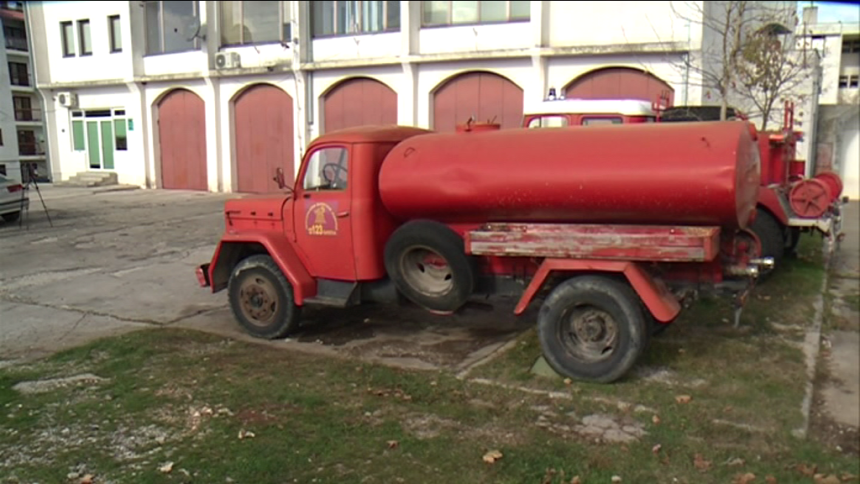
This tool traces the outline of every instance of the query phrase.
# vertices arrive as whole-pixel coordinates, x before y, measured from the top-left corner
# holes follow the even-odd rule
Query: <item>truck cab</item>
[[[631,99],[612,100],[570,99],[548,99],[527,106],[524,113],[522,126],[526,128],[543,128],[598,125],[615,124],[649,123],[656,122],[657,114],[649,102]]]

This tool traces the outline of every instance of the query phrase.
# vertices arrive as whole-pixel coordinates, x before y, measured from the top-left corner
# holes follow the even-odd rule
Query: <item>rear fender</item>
[[[784,227],[788,225],[788,216],[783,205],[780,201],[780,196],[775,189],[767,187],[760,187],[758,191],[758,205],[762,207],[774,216],[780,224]]]
[[[300,307],[305,299],[315,296],[317,289],[315,279],[310,275],[293,248],[285,237],[276,234],[243,232],[242,234],[224,234],[216,249],[208,269],[213,293],[226,288],[233,268],[243,259],[251,255],[260,254],[268,254],[273,259],[292,286],[296,303]]]
[[[660,322],[667,323],[673,321],[680,312],[681,306],[677,299],[668,290],[662,282],[651,277],[640,265],[633,262],[578,259],[545,259],[534,276],[523,294],[514,311],[518,315],[522,314],[543,285],[547,277],[554,271],[575,272],[606,272],[624,275],[650,312]]]

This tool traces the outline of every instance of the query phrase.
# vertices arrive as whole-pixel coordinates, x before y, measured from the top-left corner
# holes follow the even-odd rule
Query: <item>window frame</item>
[[[9,76],[10,84],[11,86],[26,87],[31,87],[30,78],[30,74],[28,64],[23,62],[8,61]],[[13,77],[12,73],[14,64],[15,68],[16,72],[15,78],[20,80],[21,74],[20,69],[22,68],[18,66],[23,66],[24,82],[23,84],[13,82]]]
[[[36,121],[33,117],[32,99],[28,96],[20,96],[12,95],[14,117],[15,121],[27,122],[32,121]],[[27,113],[27,116],[19,117],[19,113]],[[30,119],[22,119],[27,117]]]
[[[108,23],[109,51],[111,54],[116,53],[122,53],[122,36],[121,15],[117,14],[115,15],[109,15],[107,18]]]
[[[93,56],[92,29],[90,19],[79,19],[77,22],[77,29],[78,43],[80,47],[80,52],[79,57]],[[86,46],[84,40],[84,27],[87,28],[89,35],[89,51],[85,51]]]
[[[277,0],[278,10],[279,40],[275,41],[244,42],[245,3],[239,0],[240,8],[239,22],[240,28],[240,39],[238,43],[232,43],[225,42],[224,37],[225,28],[223,11],[228,2],[218,2],[218,11],[219,41],[220,47],[238,47],[282,43],[293,43],[293,21],[291,11],[288,16],[285,11],[290,2]],[[289,26],[289,39],[285,39],[285,26]]]
[[[383,7],[381,15],[383,22],[383,29],[378,31],[367,31],[363,30],[363,26],[359,26],[357,30],[344,32],[337,32],[338,20],[338,12],[335,0],[327,0],[323,1],[313,2],[322,4],[324,9],[327,5],[333,9],[332,14],[332,34],[319,34],[315,32],[315,20],[313,14],[313,5],[310,9],[310,13],[311,39],[319,39],[363,35],[371,35],[400,32],[402,28],[401,26],[400,17],[402,10],[398,12],[398,22],[396,27],[389,27],[388,20],[389,3],[397,3],[400,8],[402,7],[399,2],[382,1]],[[357,3],[356,11],[361,11],[361,3],[365,0],[352,0],[346,3]],[[359,24],[361,19],[359,17]]]
[[[77,53],[76,45],[77,47],[74,25],[74,21],[61,21],[60,24],[63,58],[76,57]],[[68,28],[68,31],[65,29]]]
[[[305,167],[297,184],[303,192],[344,192],[349,189],[350,165],[352,161],[350,146],[339,143],[316,146],[312,151],[307,154],[307,162],[304,163]],[[334,188],[329,185],[307,186],[309,176],[317,177],[321,183],[325,182],[322,167],[331,162],[316,166],[316,170],[311,171],[315,166],[314,157],[327,150],[341,150],[345,155],[345,159],[339,160],[337,164],[342,167],[335,175],[337,179],[341,178],[337,175],[344,170],[343,165],[345,165],[345,172],[346,176],[345,185]]]
[[[447,17],[445,23],[427,23],[425,20],[425,12],[424,7],[427,1],[423,0],[420,3],[420,28],[425,29],[466,26],[487,25],[499,25],[513,23],[531,22],[531,14],[530,9],[528,17],[521,17],[511,18],[511,0],[504,0],[506,5],[506,20],[500,20],[482,21],[480,18],[481,14],[480,1],[478,1],[478,20],[475,22],[470,22],[454,23],[452,18],[453,14],[453,0],[448,0]]]
[[[185,50],[165,51],[164,22],[164,0],[148,0],[143,2],[144,10],[144,57],[175,54],[189,52],[199,51],[201,47],[200,37],[194,37],[192,48]],[[158,51],[151,51],[149,35],[149,25],[147,15],[145,10],[147,5],[151,3],[157,3],[159,7],[159,21],[158,25],[159,31],[159,47]],[[191,0],[193,9],[193,18],[200,19],[200,0]]]

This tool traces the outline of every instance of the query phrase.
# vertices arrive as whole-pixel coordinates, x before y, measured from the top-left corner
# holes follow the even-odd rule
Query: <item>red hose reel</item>
[[[789,193],[789,203],[792,210],[799,218],[820,218],[826,213],[832,203],[838,199],[841,194],[843,187],[840,177],[836,174],[831,172],[823,172],[813,178],[801,180],[793,185]]]

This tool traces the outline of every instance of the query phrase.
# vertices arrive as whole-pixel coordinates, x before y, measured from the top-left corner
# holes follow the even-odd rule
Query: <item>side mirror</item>
[[[275,171],[275,176],[273,177],[273,181],[275,181],[278,185],[279,189],[282,189],[286,187],[286,183],[285,182],[283,169],[279,167]]]

